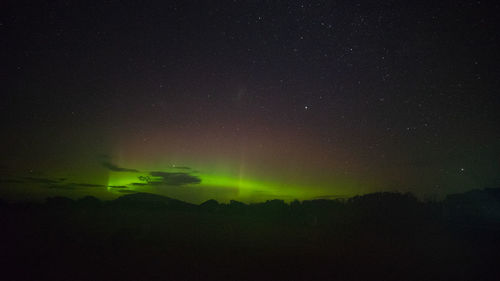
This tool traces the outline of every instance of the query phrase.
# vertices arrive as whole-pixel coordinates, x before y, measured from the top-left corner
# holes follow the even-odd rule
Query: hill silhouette
[[[155,208],[178,209],[187,209],[194,208],[196,205],[185,202],[167,197],[155,194],[147,193],[135,193],[122,196],[111,202],[115,205],[123,207],[148,208],[146,209]]]
[[[280,200],[248,204],[236,201],[225,203],[210,200],[198,205],[158,195],[145,193],[128,194],[111,201],[103,201],[90,196],[75,200],[62,197],[48,198],[45,203],[8,203],[0,200],[1,242],[2,280],[498,280],[500,271],[496,265],[500,257],[500,189],[486,189],[451,195],[439,202],[422,202],[410,194],[385,192],[369,194],[346,199],[294,201],[288,204]]]

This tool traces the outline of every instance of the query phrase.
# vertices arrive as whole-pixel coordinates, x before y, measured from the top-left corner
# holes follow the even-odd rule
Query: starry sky
[[[482,188],[500,186],[499,73],[499,4],[474,1],[209,1],[185,4],[190,1],[100,1],[94,4],[84,1],[3,1],[0,5],[1,63],[1,82],[0,197],[12,200],[37,200],[56,195],[78,198],[87,195],[108,199],[132,192],[149,192],[197,203],[213,198],[225,202],[232,199],[247,202],[278,198],[283,200],[345,197],[377,191],[411,192],[424,199],[441,198],[447,194]]]

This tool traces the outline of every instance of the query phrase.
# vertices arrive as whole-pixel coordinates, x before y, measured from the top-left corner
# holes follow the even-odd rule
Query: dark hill
[[[345,200],[321,200],[295,201],[289,204],[279,200],[248,204],[235,201],[222,203],[212,200],[196,205],[163,196],[146,193],[127,194],[113,201],[104,201],[91,197],[74,200],[62,197],[49,198],[45,204],[19,203],[1,205],[0,226],[0,259],[2,266],[0,280],[204,280],[406,280],[500,280],[500,271],[497,265],[500,258],[500,223],[498,198],[499,190],[487,189],[452,195],[440,202],[420,202],[412,194],[378,193],[364,195]]]
[[[148,193],[135,193],[122,196],[112,201],[113,206],[125,207],[129,207],[151,209],[161,208],[170,209],[194,209],[198,206],[196,205],[175,199],[164,196]]]

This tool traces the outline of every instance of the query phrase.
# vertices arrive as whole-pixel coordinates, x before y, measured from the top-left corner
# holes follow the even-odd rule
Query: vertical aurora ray
[[[319,156],[314,144],[297,142],[291,146],[280,145],[288,139],[284,136],[274,141],[258,136],[234,138],[218,138],[208,133],[203,137],[180,134],[174,135],[164,131],[152,135],[147,144],[135,138],[122,138],[109,160],[120,167],[124,167],[123,171],[108,171],[109,177],[107,184],[108,192],[119,196],[125,192],[149,192],[195,203],[213,199],[223,202],[234,200],[245,202],[258,202],[274,199],[281,199],[287,201],[355,195],[362,191],[362,185],[352,177],[348,178],[330,168],[324,169],[339,160]],[[176,173],[199,179],[199,183],[188,182],[179,184],[167,184],[160,182],[149,183],[138,178],[151,176],[151,172]],[[373,182],[365,183],[366,186],[373,186]],[[126,170],[136,170],[141,172],[131,172]]]

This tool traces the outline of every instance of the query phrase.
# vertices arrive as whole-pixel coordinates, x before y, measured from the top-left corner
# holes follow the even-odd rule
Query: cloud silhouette
[[[199,177],[191,175],[187,173],[175,172],[167,172],[156,171],[149,173],[153,177],[149,183],[150,184],[162,184],[175,186],[179,186],[189,184],[197,184],[201,183],[201,179]]]
[[[185,170],[189,170],[192,168],[185,166],[175,166],[172,168],[176,169]]]
[[[70,183],[77,186],[88,187],[105,187],[105,185],[96,184],[82,183]]]
[[[28,177],[27,177],[22,177],[22,179],[32,182],[40,183],[45,184],[56,184],[60,182],[59,180],[55,180],[47,178]]]
[[[69,190],[73,190],[78,188],[78,186],[71,184],[51,184],[44,187],[51,189],[60,189]]]
[[[131,169],[120,167],[112,163],[105,161],[101,163],[102,165],[112,171],[119,172],[139,172],[139,171],[135,169]]]
[[[118,192],[123,193],[137,193],[137,191],[131,190],[125,189],[127,190],[118,190]]]
[[[66,190],[83,188],[88,187],[95,187],[102,188],[107,186],[105,185],[96,184],[84,183],[67,183],[61,184],[54,183],[47,185],[46,188],[55,189],[66,189]]]

